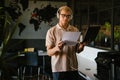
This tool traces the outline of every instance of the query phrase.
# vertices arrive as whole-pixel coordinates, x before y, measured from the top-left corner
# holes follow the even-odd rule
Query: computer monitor
[[[100,29],[100,26],[92,26],[88,27],[85,33],[85,35],[83,39],[83,42],[89,42],[94,41]]]

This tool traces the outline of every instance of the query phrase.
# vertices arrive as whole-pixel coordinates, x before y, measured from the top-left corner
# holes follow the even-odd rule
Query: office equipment
[[[100,26],[91,26],[89,27],[88,27],[85,33],[85,35],[82,42],[89,42],[94,41],[100,29]]]
[[[120,73],[120,52],[112,51],[108,51],[110,52],[98,52],[98,54],[96,58],[95,59],[95,60],[97,64],[97,74],[95,76],[100,80],[120,80],[120,75],[119,77]]]

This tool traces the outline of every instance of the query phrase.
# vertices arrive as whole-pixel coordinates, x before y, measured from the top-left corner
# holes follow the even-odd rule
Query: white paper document
[[[62,37],[62,41],[67,45],[76,45],[78,42],[78,40],[80,36],[80,32],[64,32],[63,36]]]

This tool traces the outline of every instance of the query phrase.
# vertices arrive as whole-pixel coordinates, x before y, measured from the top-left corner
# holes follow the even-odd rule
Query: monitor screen
[[[89,42],[94,41],[100,29],[100,26],[92,26],[88,27],[85,33],[85,35],[83,41],[84,42]]]

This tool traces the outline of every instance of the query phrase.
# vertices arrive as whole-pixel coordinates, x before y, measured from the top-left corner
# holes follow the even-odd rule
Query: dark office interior
[[[85,78],[85,80],[120,80],[120,1],[118,0],[1,0],[0,3],[0,80],[52,80],[52,76],[50,60],[50,56],[44,55],[44,53],[46,53],[45,41],[46,37],[46,33],[49,28],[55,25],[57,21],[56,16],[56,12],[59,7],[63,5],[68,5],[73,11],[73,18],[71,22],[71,24],[78,28],[82,33],[82,36],[84,39],[87,28],[90,27],[99,26],[100,28],[99,32],[97,33],[97,37],[87,45],[85,47],[84,51],[80,54],[77,55],[79,67],[79,70],[81,73]],[[30,53],[42,53],[43,55],[44,56],[39,56],[38,60],[34,54],[33,56],[37,59],[37,62],[40,66],[36,66],[35,64],[30,64],[35,66],[35,68],[31,67],[26,67],[25,62],[27,57],[23,57],[23,55],[18,58],[18,55],[23,54],[28,52],[32,50],[33,52]],[[35,9],[39,9],[39,12],[42,18],[40,19],[39,23],[37,23],[31,20],[32,14],[35,10]],[[37,74],[37,77],[36,77],[32,79],[27,79],[23,78],[25,77],[29,74],[31,70],[29,69],[32,69],[32,74]],[[36,61],[34,58],[31,62],[32,63],[34,63],[32,61]],[[10,63],[11,65],[5,65],[8,63],[9,64]],[[6,64],[4,62],[5,59]]]

